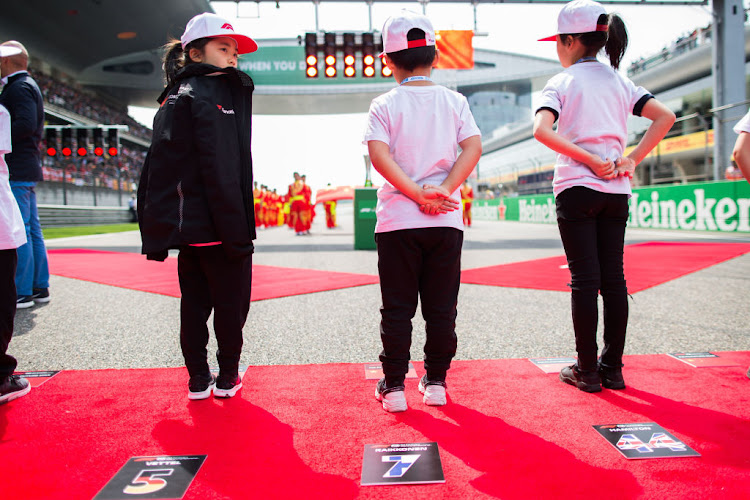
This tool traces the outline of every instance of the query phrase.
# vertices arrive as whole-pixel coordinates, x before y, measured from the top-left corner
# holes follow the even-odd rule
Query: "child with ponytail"
[[[142,239],[142,252],[151,260],[165,261],[169,249],[179,249],[178,274],[181,292],[180,343],[189,376],[188,398],[231,397],[243,386],[238,371],[243,339],[243,328],[249,311],[253,244],[256,234],[252,189],[253,177],[250,143],[253,82],[249,76],[237,69],[238,55],[255,51],[258,47],[251,38],[235,33],[231,24],[215,14],[203,13],[190,20],[180,41],[167,43],[164,64],[166,87],[159,99],[160,107],[154,118],[152,143],[143,168],[138,189],[138,218]],[[208,327],[206,323],[213,309],[217,343],[218,379],[211,374],[207,360]]]
[[[624,389],[622,362],[628,316],[627,290],[623,269],[624,236],[628,217],[628,200],[631,194],[631,179],[636,167],[669,131],[676,116],[645,90],[617,72],[628,43],[625,26],[620,16],[607,14],[601,4],[590,0],[573,0],[565,5],[558,17],[558,34],[541,40],[556,41],[558,57],[565,70],[549,80],[542,93],[542,99],[535,116],[534,137],[558,153],[553,183],[559,229],[571,274],[571,298],[573,325],[578,356],[577,363],[562,370],[559,379],[586,392],[599,392],[601,388]],[[636,147],[627,155],[623,155],[628,137],[626,123],[630,114],[645,117],[653,121]],[[597,359],[598,293],[603,299],[604,315],[603,350]],[[597,55],[603,48],[611,65],[598,61]],[[557,120],[557,131],[552,128]]]

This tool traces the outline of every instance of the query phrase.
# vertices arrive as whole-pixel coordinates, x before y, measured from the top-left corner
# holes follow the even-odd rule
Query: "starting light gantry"
[[[48,157],[58,157],[58,151],[61,156],[66,158],[74,156],[84,157],[91,153],[98,157],[104,157],[105,151],[109,157],[118,157],[120,150],[119,131],[128,131],[127,125],[100,125],[96,126],[76,125],[45,125],[45,152]],[[106,150],[105,147],[105,131],[106,133]]]
[[[323,74],[328,78],[334,78],[338,76],[338,66],[339,56],[343,54],[343,78],[354,78],[357,74],[357,67],[361,68],[362,76],[366,78],[374,78],[378,72],[376,70],[376,63],[378,56],[382,51],[382,40],[379,33],[368,32],[360,33],[319,32],[315,33],[309,32],[304,35],[306,74],[307,78],[316,78],[320,75],[321,67],[321,55],[323,56],[322,63]],[[384,78],[391,78],[392,72],[381,58],[379,72],[380,76]],[[362,56],[359,59],[361,64],[357,64],[358,54]]]

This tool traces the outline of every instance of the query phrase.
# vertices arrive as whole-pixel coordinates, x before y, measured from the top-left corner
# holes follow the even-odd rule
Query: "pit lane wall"
[[[750,233],[750,185],[744,180],[739,181],[723,181],[640,188],[633,189],[633,195],[630,200],[629,227],[668,229],[691,231],[705,231],[743,233]],[[478,220],[498,220],[556,224],[555,202],[552,194],[539,195],[483,200],[474,200],[472,207],[472,218]]]

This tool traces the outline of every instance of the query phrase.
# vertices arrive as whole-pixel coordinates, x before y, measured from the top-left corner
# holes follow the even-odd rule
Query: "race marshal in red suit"
[[[460,190],[461,197],[463,208],[463,221],[465,226],[470,227],[471,225],[471,210],[472,204],[474,197],[472,188],[466,180],[462,186]]]

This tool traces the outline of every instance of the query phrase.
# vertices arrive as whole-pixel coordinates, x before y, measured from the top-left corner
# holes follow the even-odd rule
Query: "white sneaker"
[[[441,406],[446,405],[447,401],[445,382],[429,382],[426,378],[426,374],[419,380],[418,391],[424,395],[423,400],[424,404],[431,406]]]
[[[376,386],[375,398],[381,402],[384,410],[388,412],[402,412],[407,410],[407,404],[403,387],[393,388],[387,392],[385,388],[385,379],[381,379]]]

